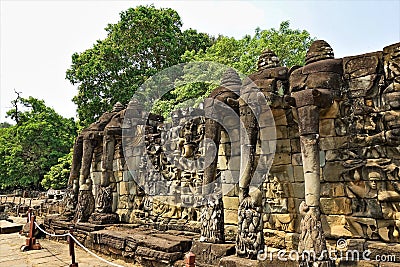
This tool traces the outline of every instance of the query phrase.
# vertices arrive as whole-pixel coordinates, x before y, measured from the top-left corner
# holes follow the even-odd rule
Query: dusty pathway
[[[57,267],[61,266],[66,267],[71,263],[71,259],[69,255],[68,246],[66,243],[61,243],[45,239],[38,240],[44,249],[39,250],[23,252],[19,249],[25,242],[25,238],[16,233],[12,234],[0,234],[0,266],[8,267],[27,267],[40,266]],[[90,267],[111,266],[102,262],[79,248],[76,248],[76,260],[79,264],[79,267]],[[135,266],[135,265],[126,263],[121,260],[114,260],[108,257],[102,255],[103,258],[119,265],[124,266]]]

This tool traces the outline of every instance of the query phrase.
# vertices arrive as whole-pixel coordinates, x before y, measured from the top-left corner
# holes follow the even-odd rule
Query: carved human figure
[[[366,220],[365,217],[376,218],[382,218],[382,212],[381,207],[377,199],[378,191],[377,181],[381,180],[381,176],[379,172],[375,171],[369,171],[367,175],[367,180],[362,180],[361,173],[363,172],[357,168],[354,172],[353,178],[351,181],[347,182],[348,194],[352,199],[352,217],[346,217],[346,222],[345,227],[356,236],[361,237],[368,237],[375,240],[378,236],[378,230],[374,221]]]
[[[400,145],[400,123],[399,119],[400,113],[400,64],[399,65],[400,57],[400,43],[398,43],[384,48],[384,63],[385,79],[386,83],[382,82],[380,85],[382,91],[382,95],[381,99],[383,104],[378,111],[382,111],[382,121],[383,127],[381,127],[380,132],[373,135],[357,135],[356,141],[360,142],[365,141],[367,145],[379,145],[386,144],[392,146],[396,146]]]
[[[264,209],[268,211],[268,213],[286,213],[288,210],[287,198],[286,198],[284,190],[282,185],[279,180],[275,175],[273,179],[270,183],[265,183],[265,200]]]

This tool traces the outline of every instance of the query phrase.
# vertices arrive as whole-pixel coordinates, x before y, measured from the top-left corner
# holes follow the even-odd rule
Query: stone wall
[[[328,239],[349,238],[399,243],[400,219],[400,179],[399,175],[400,157],[400,42],[377,52],[336,59],[333,65],[315,64],[299,69],[294,67],[289,70],[282,67],[278,75],[273,75],[269,69],[248,76],[268,98],[274,96],[270,106],[275,123],[276,137],[276,149],[271,170],[267,173],[269,163],[272,159],[271,148],[257,146],[256,157],[264,173],[264,182],[260,188],[263,194],[264,225],[265,241],[267,245],[289,249],[296,248],[300,224],[299,205],[304,199],[304,181],[298,122],[307,118],[299,117],[295,109],[285,103],[284,96],[289,94],[295,84],[306,84],[312,88],[313,84],[320,89],[336,87],[333,105],[320,112],[320,145],[321,191],[320,204],[323,230]],[[181,223],[197,227],[201,210],[190,207],[195,203],[201,204],[194,186],[202,183],[203,173],[196,170],[197,160],[205,153],[201,141],[204,135],[205,120],[201,113],[196,120],[188,120],[194,111],[188,109],[172,114],[173,121],[165,124],[160,116],[151,115],[148,121],[136,126],[138,131],[146,131],[145,146],[136,146],[134,140],[123,153],[121,138],[117,138],[111,183],[113,187],[113,210],[123,222],[148,222],[156,224],[177,225]],[[218,152],[218,173],[227,192],[223,198],[226,239],[234,239],[237,231],[239,196],[238,180],[241,156],[230,151],[240,151],[240,129],[231,129],[238,134],[228,135],[224,130],[221,134],[221,143]],[[91,176],[94,185],[92,189],[95,197],[100,184],[102,144],[98,144],[95,149],[91,170]],[[135,180],[150,192],[160,192],[168,202],[164,203],[157,198],[146,195]],[[261,129],[266,126],[265,122],[268,118],[268,107],[262,107],[259,124]],[[169,181],[167,187],[152,182],[157,175],[161,175]],[[186,153],[195,161],[173,162]],[[258,135],[259,140],[269,140],[269,128]],[[150,168],[143,155],[148,155],[154,168]],[[180,192],[172,191],[176,186],[180,186]],[[163,143],[165,139],[172,140],[167,144]]]

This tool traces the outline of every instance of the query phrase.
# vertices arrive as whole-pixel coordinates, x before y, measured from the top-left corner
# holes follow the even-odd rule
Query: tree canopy
[[[81,53],[73,53],[72,58],[72,67],[67,70],[66,77],[72,84],[78,85],[78,94],[73,98],[73,102],[77,104],[78,117],[81,125],[86,126],[97,119],[101,114],[110,109],[118,101],[123,104],[127,104],[138,87],[148,78],[154,75],[157,71],[179,63],[185,51],[192,51],[196,53],[209,47],[213,42],[213,38],[205,34],[192,29],[182,31],[182,22],[177,12],[169,8],[156,8],[152,6],[140,6],[126,10],[120,13],[120,21],[115,24],[109,24],[105,29],[109,35],[103,40],[98,40],[94,46]]]
[[[304,65],[305,56],[309,47],[314,40],[306,30],[291,29],[289,21],[285,21],[280,24],[279,29],[272,28],[266,30],[256,29],[253,36],[247,35],[238,40],[232,37],[219,36],[214,44],[205,50],[193,51],[186,51],[182,57],[182,61],[188,62],[193,61],[203,62],[208,61],[220,63],[233,68],[243,74],[248,75],[256,71],[258,58],[264,50],[269,49],[275,52],[279,58],[283,66],[289,67],[296,65]],[[182,105],[184,102],[193,103],[198,103],[212,91],[216,86],[215,84],[199,83],[190,83],[193,78],[192,66],[188,66],[184,71],[184,75],[181,79],[177,80],[175,88],[169,96],[157,102],[154,111],[165,116],[175,107]]]
[[[18,107],[18,109],[13,108],[7,112],[8,116],[18,117],[18,123],[4,128],[0,128],[0,184],[2,188],[13,187],[40,187],[40,183],[44,176],[59,159],[69,152],[76,134],[76,126],[73,119],[67,119],[58,114],[51,108],[46,106],[44,101],[31,97],[27,98],[19,98],[15,103]]]

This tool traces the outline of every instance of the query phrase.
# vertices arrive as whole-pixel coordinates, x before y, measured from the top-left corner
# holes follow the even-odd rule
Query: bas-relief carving
[[[274,176],[270,176],[263,184],[263,219],[265,228],[271,229],[275,229],[284,231],[289,232],[295,232],[295,216],[293,208],[293,204],[289,203],[294,200],[289,198],[289,191],[287,187],[280,181],[278,177]]]
[[[342,110],[342,114],[350,124],[347,131],[352,137],[348,145],[347,154],[348,159],[343,164],[346,169],[343,176],[347,186],[347,194],[352,200],[352,214],[346,218],[346,226],[355,237],[362,237],[372,239],[381,239],[391,242],[399,242],[399,228],[400,224],[398,214],[400,197],[398,199],[399,191],[397,185],[400,180],[399,175],[399,121],[399,94],[398,79],[400,72],[396,66],[399,66],[399,58],[400,44],[395,44],[384,49],[383,55],[379,53],[368,54],[355,57],[355,59],[374,58],[369,65],[372,71],[368,72],[368,68],[361,64],[356,64],[344,70],[349,73],[363,73],[362,79],[370,79],[368,86],[362,87],[364,91],[361,95],[348,94],[348,98],[343,101],[343,107],[349,107]],[[350,81],[361,79],[350,75],[346,77],[349,81],[349,91],[353,92],[358,88]]]
[[[399,119],[400,114],[399,85],[399,48],[394,47],[384,50],[383,59],[375,60],[375,55],[370,56],[377,68],[372,67],[369,73],[363,76],[357,70],[348,75],[347,86],[354,86],[349,89],[344,88],[341,92],[337,87],[341,87],[338,70],[339,61],[323,57],[313,50],[308,54],[307,65],[300,69],[292,69],[292,92],[297,93],[306,88],[311,90],[312,97],[319,99],[321,105],[330,102],[323,99],[327,89],[332,89],[332,95],[340,115],[334,122],[336,134],[340,136],[350,135],[352,139],[339,152],[341,161],[348,160],[348,168],[340,179],[345,181],[347,197],[351,199],[353,214],[346,216],[346,226],[354,236],[372,239],[381,239],[391,242],[399,242],[400,212],[400,196],[398,171],[399,161]],[[219,125],[200,117],[194,120],[187,120],[185,116],[189,111],[177,111],[172,116],[172,124],[164,124],[159,121],[146,126],[146,149],[154,169],[148,167],[144,159],[139,156],[140,169],[135,173],[151,193],[159,192],[170,203],[177,203],[172,206],[149,196],[145,196],[139,187],[135,192],[135,208],[140,209],[147,218],[171,218],[202,221],[202,240],[217,243],[223,241],[223,208],[222,201],[197,197],[202,193],[200,185],[213,183],[220,173],[215,163],[203,173],[196,168],[203,164],[200,160],[205,154],[202,139],[206,136],[217,138],[217,145],[221,140]],[[74,192],[83,191],[79,194],[79,200],[72,196],[70,203],[78,203],[78,212],[81,222],[88,216],[96,206],[96,213],[108,213],[111,201],[107,192],[116,190],[113,186],[113,173],[107,165],[114,156],[110,152],[118,143],[118,135],[105,134],[105,126],[102,131],[99,125],[78,138],[75,147],[73,170],[82,172],[79,184],[76,175],[71,175]],[[241,182],[237,244],[238,255],[246,257],[254,257],[254,251],[261,247],[262,232],[263,228],[277,229],[290,232],[294,231],[294,220],[290,206],[292,205],[288,190],[279,178],[272,176],[264,184],[262,194],[252,195],[247,192],[246,179]],[[260,61],[262,66],[254,77],[265,82],[263,92],[269,99],[272,107],[283,107],[281,92],[286,93],[288,72],[277,65],[277,57],[270,60]],[[322,230],[320,226],[320,212],[311,205],[303,205],[300,211],[303,217],[301,225],[303,238],[299,248],[321,249],[324,245]],[[304,110],[307,95],[299,95],[294,104],[302,103],[296,112],[302,143],[302,151],[316,144],[313,140],[303,137],[316,130],[314,125],[300,122],[304,118],[310,122],[318,120],[317,109],[309,108]],[[252,123],[254,117],[245,103],[241,103],[229,92],[222,92],[222,100],[236,109],[250,131],[249,139],[251,148],[258,130]],[[94,160],[88,161],[88,155],[93,154],[98,147],[102,147],[102,179],[94,199],[90,197],[92,184],[88,175],[84,175]],[[326,73],[319,78],[314,78],[320,67],[332,73],[332,83],[324,81]],[[250,149],[241,155],[248,155],[246,166],[252,166],[254,151]],[[208,205],[200,212],[188,207],[192,205],[204,204],[205,200]],[[168,181],[162,185],[155,183],[160,175]],[[303,159],[305,164],[318,165],[316,160]],[[108,114],[100,120],[111,120]],[[163,139],[174,140],[166,144]],[[173,151],[173,158],[166,151]],[[345,66],[358,65],[351,62]],[[338,100],[341,93],[344,100]],[[224,98],[224,93],[232,98]],[[382,72],[376,76],[373,72]],[[252,172],[245,172],[250,177]],[[265,55],[272,56],[270,51]],[[330,50],[326,49],[329,57]]]
[[[400,188],[398,187],[400,179],[398,166],[388,162],[384,165],[378,165],[375,160],[367,160],[365,165],[354,170],[344,174],[347,185],[347,194],[352,200],[352,215],[346,218],[346,228],[356,237],[362,237],[372,239],[381,239],[392,242],[398,242],[400,221],[400,217],[398,212],[400,207]],[[352,181],[348,181],[348,177],[352,177]],[[362,179],[362,174],[368,178]]]

